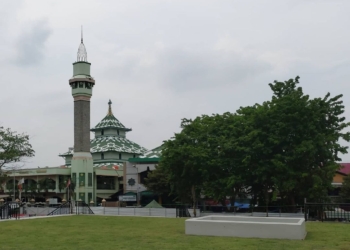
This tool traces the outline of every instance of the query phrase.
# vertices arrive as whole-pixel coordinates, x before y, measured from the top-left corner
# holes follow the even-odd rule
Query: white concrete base
[[[306,235],[305,220],[302,218],[292,218],[248,217],[234,216],[230,217],[226,216],[205,216],[207,217],[195,218],[186,220],[185,225],[185,233],[191,235],[221,236],[256,238],[288,239],[296,239],[300,240],[304,239]]]

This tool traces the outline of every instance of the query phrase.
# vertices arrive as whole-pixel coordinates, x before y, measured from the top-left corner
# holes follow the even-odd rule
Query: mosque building
[[[87,53],[82,36],[77,55],[77,61],[73,63],[73,77],[68,81],[71,88],[74,104],[74,147],[69,148],[68,152],[58,155],[64,158],[65,164],[61,166],[8,171],[9,180],[2,184],[3,198],[7,198],[27,200],[32,199],[44,201],[50,198],[56,198],[59,202],[63,199],[81,200],[93,204],[99,203],[103,199],[118,200],[121,196],[127,201],[136,202],[136,196],[140,197],[138,193],[145,192],[145,188],[142,184],[144,173],[154,169],[155,165],[159,160],[159,149],[148,151],[143,147],[127,139],[126,133],[133,130],[124,126],[114,115],[112,111],[112,101],[109,99],[107,115],[94,127],[90,129],[90,102],[95,84],[95,80],[90,74],[91,63],[87,61]],[[126,177],[126,171],[136,164],[138,172]],[[94,132],[94,138],[90,141],[90,131]],[[148,166],[142,167],[143,163]]]

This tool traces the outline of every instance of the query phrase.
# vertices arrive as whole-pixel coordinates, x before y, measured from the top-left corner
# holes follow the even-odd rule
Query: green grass
[[[308,234],[305,240],[301,241],[295,240],[277,240],[198,236],[189,236],[184,233],[185,219],[165,218],[131,217],[97,216],[67,216],[62,217],[0,222],[0,249],[21,249],[25,250],[34,249],[137,249],[221,249],[229,250],[234,249],[246,250],[251,249],[320,249],[350,249],[350,223],[333,223],[311,222],[307,223],[307,230]]]

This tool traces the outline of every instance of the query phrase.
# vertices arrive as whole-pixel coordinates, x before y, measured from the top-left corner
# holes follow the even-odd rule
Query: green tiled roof
[[[101,136],[103,137],[98,137],[92,140],[91,141],[91,153],[101,152],[112,151],[122,152],[134,154],[142,154],[146,152],[147,150],[139,145],[123,137],[115,136]]]
[[[108,106],[108,111],[106,117],[101,120],[95,127],[91,129],[91,131],[95,131],[100,129],[109,128],[113,128],[122,130],[127,131],[131,131],[131,129],[130,128],[126,128],[113,114],[111,105],[112,105],[111,99],[110,101],[109,99]]]
[[[126,128],[112,113],[110,113],[106,115],[106,117],[101,120],[95,127],[90,130],[93,131],[106,128],[114,128],[126,131],[131,131],[131,129],[130,128]]]
[[[119,170],[123,170],[123,163],[119,162],[107,162],[109,163],[105,163],[93,164],[94,168],[109,169]]]
[[[137,158],[129,158],[128,161],[131,162],[141,162],[139,163],[146,162],[159,162],[160,160],[161,154],[163,147],[163,145],[162,145],[158,147],[153,149],[146,152],[141,156],[140,156]]]
[[[163,150],[163,145],[162,145],[158,147],[153,149],[146,152],[141,156],[139,157],[142,158],[160,158],[162,150]]]

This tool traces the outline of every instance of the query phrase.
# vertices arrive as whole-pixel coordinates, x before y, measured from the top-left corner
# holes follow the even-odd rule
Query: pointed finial
[[[85,46],[83,42],[83,26],[81,26],[81,44],[79,46],[77,56],[77,62],[81,62],[82,61],[87,62],[87,52]]]
[[[107,115],[111,116],[112,114],[113,116],[111,105],[112,103],[110,99],[109,98],[108,106],[109,104],[108,113]]]

